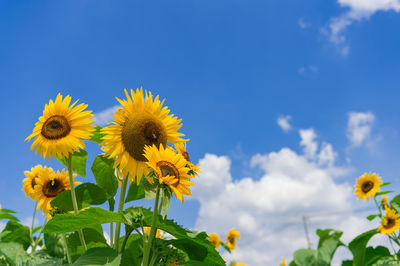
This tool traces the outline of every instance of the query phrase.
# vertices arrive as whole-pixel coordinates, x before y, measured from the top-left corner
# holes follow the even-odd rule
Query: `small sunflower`
[[[36,179],[36,184],[34,192],[38,201],[37,209],[41,209],[46,214],[50,213],[52,209],[50,202],[60,193],[66,190],[70,190],[70,184],[68,175],[68,171],[64,169],[60,172],[60,171],[55,172],[45,171]],[[81,182],[74,181],[74,185],[80,184]],[[74,178],[75,178],[76,174],[73,174]]]
[[[215,246],[215,249],[219,249],[218,248],[220,244],[220,239],[218,235],[219,234],[214,233],[210,233],[209,236],[208,240]]]
[[[237,245],[236,244],[236,238],[239,238],[240,236],[239,232],[234,229],[234,228],[230,230],[230,231],[227,235],[227,243],[226,243],[230,249],[231,250],[235,249]]]
[[[114,118],[110,125],[101,130],[104,135],[102,145],[102,149],[109,158],[116,158],[114,167],[119,167],[122,171],[124,176],[129,176],[130,183],[136,179],[136,183],[139,184],[143,174],[146,174],[146,159],[144,155],[144,146],[156,144],[157,148],[161,143],[165,146],[167,142],[174,143],[178,143],[186,141],[180,137],[185,136],[178,131],[182,125],[180,120],[171,113],[167,106],[163,107],[164,100],[160,101],[159,96],[153,97],[152,93],[146,91],[144,96],[142,88],[135,91],[131,90],[131,95],[125,90],[127,100],[116,99],[123,105],[113,114]]]
[[[281,262],[280,266],[286,266],[286,259],[284,258],[282,258],[282,262]]]
[[[384,209],[389,208],[388,200],[388,196],[384,195],[383,197],[382,195],[382,199],[381,204]]]
[[[159,229],[157,229],[155,237],[161,239],[163,239],[163,236],[161,234],[161,230]],[[142,228],[144,229],[144,233],[147,235],[150,235],[151,227],[144,226],[146,227]]]
[[[164,148],[163,145],[160,145],[159,149],[154,145],[152,146],[146,146],[144,155],[148,162],[146,163],[155,173],[158,178],[160,184],[166,184],[174,193],[179,200],[183,203],[183,194],[187,195],[191,195],[191,192],[188,186],[195,185],[187,179],[192,178],[188,173],[190,169],[186,167],[187,163],[186,159],[180,154],[175,152],[175,150],[170,147]],[[150,178],[148,182],[152,182]]]
[[[181,154],[187,161],[187,165],[188,167],[192,172],[194,176],[198,176],[198,173],[201,173],[199,164],[197,165],[193,165],[195,164],[191,163],[189,154],[186,149],[186,143],[178,143],[174,145],[177,152]]]
[[[77,101],[70,106],[71,98],[68,94],[63,100],[62,94],[58,94],[55,101],[50,100],[49,105],[46,104],[43,112],[43,116],[39,117],[39,121],[36,123],[32,134],[24,140],[30,140],[34,138],[33,142],[31,146],[31,150],[35,149],[35,155],[39,150],[42,157],[50,159],[51,156],[56,159],[58,157],[67,156],[75,150],[86,148],[82,140],[90,137],[95,126],[89,123],[93,122],[91,111],[83,111],[88,106],[84,104],[75,105]]]
[[[23,191],[25,192],[26,196],[27,197],[31,197],[32,200],[36,200],[36,195],[34,191],[35,186],[36,184],[36,180],[43,172],[48,173],[54,172],[52,168],[42,167],[42,165],[38,165],[34,167],[33,167],[29,173],[29,171],[25,171],[24,173],[26,177],[23,181],[24,182]]]
[[[393,233],[397,230],[400,229],[400,214],[397,214],[394,209],[386,208],[385,211],[385,217],[382,219],[381,224],[378,228],[377,230],[382,234],[386,234],[388,235]]]
[[[368,200],[371,196],[374,197],[376,193],[380,191],[380,187],[382,183],[381,177],[380,177],[375,173],[365,173],[365,174],[360,177],[360,178],[356,180],[355,190],[354,194],[356,194],[359,199]]]

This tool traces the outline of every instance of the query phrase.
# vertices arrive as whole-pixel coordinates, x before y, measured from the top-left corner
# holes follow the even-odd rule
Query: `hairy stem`
[[[122,183],[119,201],[118,208],[118,212],[121,212],[123,209],[123,205],[124,205],[126,189],[127,187],[128,177],[126,177],[123,181]],[[117,222],[116,227],[115,237],[114,246],[117,251],[119,250],[119,243],[120,233],[121,223]]]
[[[156,220],[158,212],[158,205],[160,193],[160,187],[157,187],[157,191],[156,194],[154,207],[152,219],[152,223],[150,233],[149,238],[145,246],[143,257],[143,266],[148,266],[149,264],[149,258],[152,241],[156,233]]]

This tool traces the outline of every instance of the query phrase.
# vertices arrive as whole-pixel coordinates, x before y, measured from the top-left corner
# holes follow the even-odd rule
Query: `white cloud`
[[[311,26],[311,23],[307,22],[304,18],[299,18],[298,20],[298,24],[301,29],[305,29]]]
[[[311,78],[316,78],[319,72],[319,68],[317,66],[313,65],[308,65],[310,66],[303,66],[298,69],[298,73],[303,76]]]
[[[300,145],[301,147],[302,145],[305,156],[310,159],[314,159],[318,148],[318,144],[316,140],[315,140],[317,136],[313,128],[310,129],[303,129],[299,130],[300,137],[301,139]]]
[[[375,118],[374,114],[371,112],[351,112],[348,114],[347,137],[351,143],[351,146],[355,147],[362,145],[365,141],[369,139],[371,133],[371,129]]]
[[[117,109],[121,107],[122,106],[117,105],[106,109],[97,113],[94,114],[94,118],[96,121],[94,122],[95,124],[100,126],[104,126],[109,122],[111,122],[113,118],[113,114]]]
[[[347,55],[349,52],[350,46],[346,43],[346,39],[343,33],[347,27],[349,27],[353,22],[358,21],[365,19],[369,19],[372,15],[379,11],[391,11],[400,12],[400,0],[338,0],[338,3],[343,7],[349,9],[344,13],[336,17],[332,18],[328,26],[328,29],[323,29],[323,32],[328,36],[330,41],[338,46],[339,50],[342,55]]]
[[[292,128],[291,123],[290,125],[291,116],[289,115],[285,115],[287,116],[279,116],[277,120],[277,123],[281,128],[284,132],[289,132]]]

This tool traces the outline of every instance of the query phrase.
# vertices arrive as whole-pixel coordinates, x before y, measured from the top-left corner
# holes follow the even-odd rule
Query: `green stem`
[[[130,228],[126,230],[126,234],[125,235],[124,240],[121,247],[121,254],[123,253],[128,239],[129,239],[129,237],[133,230],[133,228],[129,227]]]
[[[114,239],[113,240],[114,236],[114,224],[112,221],[110,224],[110,246],[113,247]],[[111,200],[107,201],[109,202],[109,210],[112,212],[114,212],[114,205],[115,201],[114,200],[114,196],[111,203]]]
[[[377,207],[380,213],[381,218],[382,216],[382,211],[376,199],[376,197],[373,197]]]
[[[65,234],[62,234],[62,237],[64,241],[66,253],[67,255],[68,264],[72,264],[72,262],[68,246],[67,241]]]
[[[157,187],[157,191],[156,194],[154,207],[152,219],[152,223],[148,241],[146,244],[143,256],[143,266],[148,266],[149,264],[149,258],[152,241],[156,233],[156,220],[158,212],[158,206],[160,190],[160,187]]]
[[[34,221],[35,220],[36,210],[38,202],[36,201],[35,203],[34,210],[32,218],[31,226],[30,231],[30,235],[32,250],[31,252],[34,252],[36,247],[35,242],[33,238]]]
[[[121,212],[123,209],[123,205],[124,205],[126,189],[127,187],[128,177],[126,177],[123,181],[122,183],[119,201],[118,208],[118,212]],[[117,251],[119,250],[119,243],[120,233],[121,223],[119,222],[117,222],[116,227],[115,237],[114,246]]]
[[[75,214],[75,215],[79,214],[79,209],[78,211],[76,196],[75,192],[73,176],[72,167],[72,157],[70,154],[67,158],[67,165],[69,174],[69,178],[71,190],[72,201]],[[86,251],[87,249],[83,233],[82,229],[81,229],[77,231],[83,248],[83,251]]]

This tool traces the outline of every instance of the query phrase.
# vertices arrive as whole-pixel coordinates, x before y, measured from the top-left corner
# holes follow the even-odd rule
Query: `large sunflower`
[[[231,250],[235,249],[237,245],[236,242],[236,238],[238,238],[240,237],[240,233],[233,228],[233,229],[229,230],[231,231],[227,234],[227,243],[226,243],[230,249]]]
[[[52,210],[50,203],[58,194],[66,190],[70,190],[70,184],[68,175],[68,171],[63,170],[61,171],[53,172],[47,171],[43,171],[41,175],[36,180],[36,185],[34,191],[37,201],[38,199],[38,204],[37,209],[41,209],[46,215]],[[75,186],[81,183],[74,180],[74,184]],[[72,175],[75,179],[76,174]]]
[[[80,148],[85,148],[85,145],[81,139],[88,139],[95,126],[89,123],[93,122],[91,111],[83,111],[88,106],[82,103],[76,106],[77,101],[70,106],[71,98],[68,94],[63,100],[62,94],[58,94],[55,101],[50,100],[49,105],[46,104],[43,112],[43,116],[39,117],[39,121],[36,123],[32,134],[24,140],[30,140],[34,137],[34,140],[31,146],[31,150],[35,149],[35,155],[39,150],[42,157],[50,159],[50,154],[54,158],[65,156]]]
[[[188,195],[192,195],[188,186],[195,185],[188,180],[191,176],[187,173],[191,170],[186,167],[187,163],[186,159],[180,154],[176,152],[173,148],[169,147],[165,148],[161,143],[158,149],[155,145],[151,146],[146,146],[144,155],[148,162],[146,163],[155,173],[158,178],[160,184],[166,184],[174,193],[178,199],[180,199],[183,204],[183,194]]]
[[[44,171],[45,175],[47,173],[52,173],[53,169],[52,168],[42,167],[42,165],[38,165],[34,167],[33,167],[29,173],[29,171],[25,171],[24,173],[26,177],[23,181],[24,182],[23,189],[26,195],[26,197],[30,197],[33,199],[31,200],[36,200],[36,193],[35,195],[34,189],[36,185],[36,180]]]
[[[186,149],[186,143],[178,143],[174,145],[177,152],[181,154],[187,161],[187,165],[190,169],[192,171],[193,175],[198,176],[198,173],[201,173],[199,164],[197,165],[193,165],[195,164],[191,163],[189,154]]]
[[[218,248],[220,244],[220,239],[218,235],[219,234],[214,233],[210,233],[209,236],[208,240],[215,246],[215,249],[219,249]]]
[[[374,197],[376,193],[380,191],[380,187],[382,183],[381,178],[375,173],[366,173],[363,175],[356,181],[355,190],[354,194],[356,194],[359,199],[368,200],[371,196]]]
[[[135,91],[131,90],[130,96],[125,89],[127,100],[116,99],[123,105],[114,114],[114,118],[111,125],[101,129],[104,135],[102,145],[104,145],[102,149],[109,158],[117,157],[114,166],[119,167],[122,171],[124,177],[129,176],[130,183],[136,178],[136,183],[139,184],[142,177],[145,173],[146,165],[146,159],[144,155],[144,146],[156,144],[157,148],[161,143],[165,146],[167,142],[174,143],[178,143],[187,141],[181,138],[184,134],[177,132],[182,125],[180,120],[172,114],[169,114],[170,110],[166,107],[163,107],[164,100],[160,101],[157,95],[154,99],[152,93],[146,91],[144,96],[142,88]]]
[[[381,224],[378,228],[378,231],[382,234],[386,234],[388,235],[393,233],[397,230],[400,229],[400,214],[396,214],[396,213],[393,209],[387,208],[385,210],[385,217],[382,219]]]

